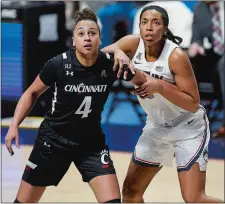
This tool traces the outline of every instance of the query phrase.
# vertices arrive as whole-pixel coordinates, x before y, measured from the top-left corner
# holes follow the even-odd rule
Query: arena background
[[[135,26],[136,16],[140,8],[149,2],[145,1],[139,2],[132,1],[120,2],[83,1],[79,2],[66,1],[62,2],[35,1],[31,2],[25,1],[2,1],[1,16],[1,98],[1,113],[2,169],[2,183],[1,188],[2,202],[10,202],[14,200],[25,164],[37,134],[37,130],[45,112],[50,107],[52,95],[50,89],[40,97],[31,113],[21,125],[19,130],[21,148],[15,151],[15,155],[11,158],[4,147],[4,140],[18,99],[24,91],[31,83],[47,60],[56,55],[63,52],[71,46],[71,35],[73,28],[73,15],[76,10],[88,7],[95,11],[98,16],[102,35],[102,47],[114,42],[127,34],[135,33]],[[127,83],[117,81],[114,86],[106,105],[102,117],[102,125],[107,137],[107,142],[111,150],[118,173],[121,185],[125,177],[131,154],[143,128],[146,116],[137,101],[136,97],[129,93],[132,87]],[[210,57],[199,57],[191,59],[198,83],[201,97],[201,104],[207,109],[211,132],[215,132],[221,125],[223,116],[222,112],[220,87],[217,81],[211,81],[211,68]],[[50,190],[43,196],[42,201],[50,202],[88,202],[95,201],[93,195],[81,181],[79,174],[74,172],[74,167],[68,174],[57,191]],[[207,189],[215,195],[224,200],[224,172],[225,140],[211,138],[209,146],[209,178]],[[166,168],[146,194],[147,201],[168,202],[183,201],[181,197],[175,168]],[[185,25],[184,29],[178,21],[174,29],[183,34],[184,42],[183,47],[186,51],[190,45],[191,27],[194,7],[198,1],[173,1],[181,3],[183,10],[179,11],[174,7],[174,19],[178,18]],[[163,180],[170,186],[172,181],[175,191],[170,191],[159,197]],[[73,185],[70,181],[71,176],[78,179],[79,186],[83,186],[83,191],[80,187],[77,193],[76,183],[72,191],[66,188]],[[168,1],[162,1],[166,6]],[[184,16],[179,16],[182,11]],[[89,192],[86,197],[85,191]]]

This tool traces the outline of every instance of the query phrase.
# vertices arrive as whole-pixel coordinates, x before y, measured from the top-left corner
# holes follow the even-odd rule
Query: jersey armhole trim
[[[134,57],[137,51],[137,50],[139,47],[141,41],[141,37],[139,34],[139,38],[136,49],[133,50],[135,50],[133,54],[133,56],[131,52],[129,53],[129,57],[131,61]],[[132,47],[132,49],[133,49],[133,48]]]

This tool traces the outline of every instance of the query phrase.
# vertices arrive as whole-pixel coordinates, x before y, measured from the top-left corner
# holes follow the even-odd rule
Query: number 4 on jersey
[[[82,118],[88,117],[88,114],[93,110],[91,109],[90,109],[92,98],[91,96],[86,96],[81,104],[75,113],[76,114],[82,114]],[[84,108],[82,111],[83,106]]]

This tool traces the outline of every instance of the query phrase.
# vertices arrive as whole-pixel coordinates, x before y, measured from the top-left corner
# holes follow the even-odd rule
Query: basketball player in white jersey
[[[147,115],[147,120],[142,134],[137,142],[123,187],[123,202],[127,203],[134,202],[143,202],[143,195],[147,187],[153,178],[160,170],[162,166],[170,164],[174,155],[175,155],[178,174],[182,195],[185,202],[222,202],[221,200],[205,195],[206,170],[208,159],[208,145],[210,137],[209,126],[205,110],[199,103],[199,94],[195,77],[189,60],[186,54],[178,45],[183,41],[180,37],[174,36],[168,28],[169,20],[167,12],[162,8],[158,6],[148,6],[142,10],[140,17],[140,35],[132,35],[126,36],[115,43],[103,49],[102,51],[114,53],[115,61],[121,65],[130,62],[128,56],[130,56],[131,61],[135,68],[143,71],[146,76],[147,82],[133,91],[138,97],[140,103]]]

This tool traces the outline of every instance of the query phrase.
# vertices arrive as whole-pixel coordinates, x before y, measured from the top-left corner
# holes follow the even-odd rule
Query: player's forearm
[[[115,45],[117,44],[114,44],[107,46],[102,49],[101,50],[101,51],[106,53],[110,53],[114,54],[118,48],[119,47]]]
[[[146,77],[143,75],[144,74],[136,70],[135,76],[133,78],[130,82],[135,85],[138,86],[140,86],[146,82]]]
[[[195,100],[193,97],[188,94],[181,91],[179,89],[176,85],[171,84],[168,82],[161,80],[159,80],[159,84],[160,82],[162,86],[163,86],[161,95],[172,103],[178,106],[179,107],[191,112],[195,112],[198,110],[199,106],[199,101]]]
[[[25,118],[28,115],[36,101],[38,97],[36,94],[28,92],[25,92],[20,99],[16,107],[14,115],[12,122],[10,126],[17,127],[20,125],[20,124]]]

